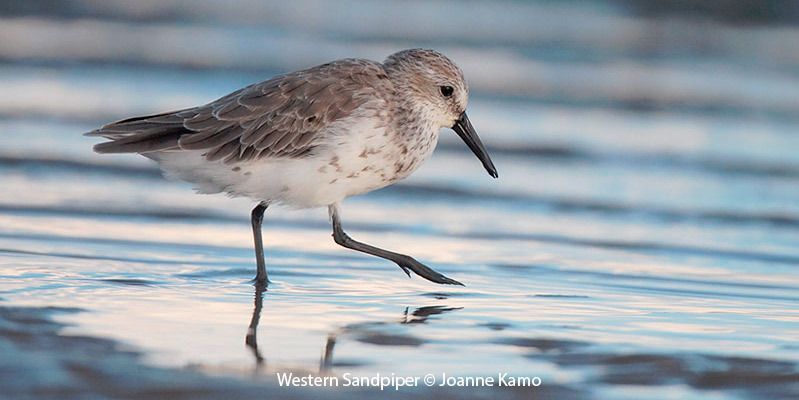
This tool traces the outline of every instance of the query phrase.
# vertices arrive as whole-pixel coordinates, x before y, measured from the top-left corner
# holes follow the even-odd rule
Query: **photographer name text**
[[[350,387],[354,388],[363,387],[399,390],[404,387],[417,387],[422,386],[435,387],[536,387],[542,385],[541,377],[534,376],[519,376],[500,372],[495,375],[479,376],[452,376],[445,373],[437,374],[428,373],[422,376],[404,376],[393,374],[356,375],[349,373],[345,373],[340,376],[321,376],[310,374],[301,375],[290,372],[276,372],[278,383],[281,387]]]

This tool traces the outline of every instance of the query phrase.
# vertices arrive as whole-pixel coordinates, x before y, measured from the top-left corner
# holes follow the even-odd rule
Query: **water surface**
[[[154,396],[165,388],[158,375],[173,376],[175,396],[268,393],[312,398],[320,393],[278,392],[274,373],[435,375],[484,376],[500,373],[541,377],[542,387],[521,390],[444,392],[473,397],[546,398],[786,398],[799,395],[799,310],[799,138],[799,65],[796,28],[665,19],[657,36],[650,19],[633,15],[613,3],[476,3],[473,11],[446,2],[415,3],[414,12],[392,4],[352,2],[353,14],[334,20],[298,12],[308,1],[295,6],[242,2],[245,13],[203,1],[193,13],[169,14],[175,2],[143,2],[138,12],[114,0],[96,8],[69,1],[59,16],[26,10],[1,17],[0,35],[15,35],[0,48],[0,260],[1,351],[31,367],[1,374],[2,380],[31,382],[14,386],[18,398],[64,393],[104,396]],[[404,274],[394,265],[334,245],[325,210],[267,210],[264,233],[271,284],[262,294],[248,281],[254,273],[248,200],[193,194],[190,185],[164,180],[149,160],[131,155],[99,156],[82,133],[115,118],[200,104],[273,74],[344,56],[382,58],[396,49],[423,45],[441,49],[462,65],[473,86],[469,113],[496,161],[501,178],[493,181],[451,131],[445,131],[435,156],[405,183],[344,202],[344,225],[354,238],[411,254],[467,286],[439,286]],[[473,25],[427,23],[453,10]],[[115,377],[108,392],[91,382],[106,382]],[[105,371],[91,379],[74,371]]]

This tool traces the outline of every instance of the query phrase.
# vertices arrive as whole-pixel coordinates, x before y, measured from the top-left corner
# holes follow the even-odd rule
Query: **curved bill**
[[[460,137],[472,151],[482,163],[484,167],[491,176],[498,179],[498,173],[491,159],[468,118],[466,112],[463,112],[455,123],[452,128]]]

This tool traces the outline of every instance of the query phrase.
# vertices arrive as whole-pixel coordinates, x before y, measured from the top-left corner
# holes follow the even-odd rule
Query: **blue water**
[[[799,27],[748,25],[675,16],[658,20],[639,17],[615,2],[476,2],[465,8],[457,2],[293,2],[289,4],[246,1],[227,6],[205,0],[186,10],[176,1],[90,4],[76,1],[48,10],[10,10],[0,22],[0,150],[0,325],[15,321],[17,309],[59,322],[48,334],[107,339],[117,351],[135,350],[141,356],[122,362],[228,380],[215,390],[246,393],[255,385],[274,389],[276,372],[297,371],[334,376],[376,374],[486,376],[501,373],[542,378],[541,388],[506,392],[478,391],[460,395],[569,398],[787,398],[799,395],[799,273]],[[416,277],[409,279],[393,264],[343,249],[333,243],[325,210],[268,210],[264,227],[267,261],[273,284],[262,295],[247,281],[254,275],[248,200],[193,194],[190,184],[166,181],[146,158],[129,155],[101,156],[90,152],[96,140],[79,135],[113,119],[200,104],[272,75],[342,57],[383,58],[395,50],[417,46],[435,47],[462,65],[471,86],[470,116],[491,152],[502,177],[493,181],[452,132],[444,132],[436,155],[406,182],[344,202],[344,223],[354,238],[411,254],[467,286],[437,286]],[[42,382],[109,396],[56,363],[35,364],[47,356],[89,366],[108,365],[57,348],[33,354],[8,335],[0,335],[0,353],[37,365],[19,372],[18,398],[40,394]],[[118,371],[117,385],[159,386],[137,367]],[[244,342],[255,315],[257,350]],[[189,390],[204,379],[180,380],[176,390]]]

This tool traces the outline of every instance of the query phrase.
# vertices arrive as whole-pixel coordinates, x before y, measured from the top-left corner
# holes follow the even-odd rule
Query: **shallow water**
[[[16,45],[0,44],[0,233],[0,326],[13,326],[0,333],[0,353],[28,361],[16,389],[20,398],[60,385],[64,363],[98,366],[91,356],[64,352],[61,344],[44,353],[27,351],[18,337],[35,336],[17,315],[56,320],[43,337],[82,338],[87,349],[105,342],[103,357],[133,350],[141,356],[121,359],[133,368],[117,370],[116,384],[161,387],[139,365],[195,374],[174,384],[190,393],[195,384],[242,395],[257,387],[276,388],[276,371],[346,374],[489,376],[499,373],[541,377],[542,387],[501,393],[510,397],[596,398],[786,398],[799,395],[799,274],[799,138],[799,59],[793,56],[799,28],[741,27],[676,18],[660,23],[665,33],[678,26],[683,34],[653,34],[650,21],[603,2],[592,5],[513,2],[458,11],[469,21],[482,10],[486,22],[477,31],[463,26],[432,27],[424,21],[451,9],[448,2],[416,4],[417,13],[394,7],[395,23],[387,24],[378,5],[346,3],[359,13],[337,21],[301,16],[294,7],[246,2],[246,14],[203,1],[193,13],[147,20],[173,2],[142,2],[138,13],[113,0],[90,12],[79,2],[66,2],[61,17],[30,12],[2,17],[0,33],[17,37]],[[96,141],[79,135],[111,119],[202,103],[272,74],[344,56],[381,58],[395,49],[417,45],[437,47],[461,63],[473,86],[469,114],[491,151],[502,178],[493,181],[451,132],[445,132],[435,156],[405,183],[344,202],[344,224],[354,238],[408,253],[467,285],[463,287],[436,286],[417,277],[409,279],[393,264],[343,249],[333,243],[325,210],[267,210],[264,231],[271,286],[259,294],[248,281],[254,274],[248,200],[195,195],[189,185],[164,180],[148,159],[132,156],[99,156],[89,150]],[[498,392],[474,391],[470,395],[492,397]],[[67,307],[62,313],[41,307]]]

